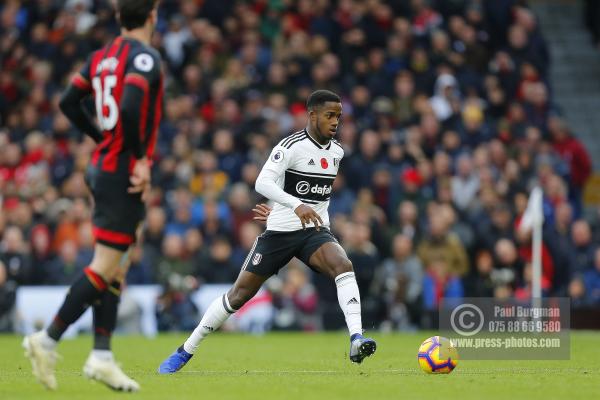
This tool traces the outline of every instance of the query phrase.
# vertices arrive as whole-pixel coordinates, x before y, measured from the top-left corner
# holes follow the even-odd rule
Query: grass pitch
[[[20,346],[21,338],[16,336],[0,336],[0,399],[122,399],[127,397],[142,399],[212,399],[259,400],[368,399],[512,399],[596,399],[600,391],[600,333],[580,332],[571,334],[571,361],[462,361],[451,375],[425,375],[418,367],[416,355],[420,343],[431,334],[421,332],[416,334],[373,335],[378,344],[377,353],[359,365],[351,364],[347,358],[348,340],[345,334],[270,334],[260,337],[235,334],[214,334],[205,341],[196,355],[184,369],[175,375],[163,376],[155,373],[159,363],[185,339],[185,335],[162,335],[155,339],[116,336],[114,340],[114,351],[124,370],[141,384],[143,390],[136,394],[116,393],[99,384],[87,381],[82,375],[81,369],[91,347],[91,337],[85,336],[62,342],[58,349],[63,358],[57,366],[58,392],[48,392],[32,378],[29,364]]]

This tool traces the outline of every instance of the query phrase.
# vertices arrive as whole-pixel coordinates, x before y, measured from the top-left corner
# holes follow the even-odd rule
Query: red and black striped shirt
[[[80,72],[74,76],[61,104],[61,108],[79,129],[90,135],[99,143],[92,156],[92,164],[103,173],[116,174],[127,174],[131,173],[135,160],[146,156],[150,161],[153,157],[163,105],[163,78],[159,53],[155,50],[134,39],[119,36],[105,47],[91,54]],[[68,112],[74,110],[73,102],[90,93],[94,97],[95,111],[100,132],[89,132],[95,130],[83,121],[78,122],[76,116],[71,117]],[[75,96],[68,96],[69,89],[79,93]],[[69,103],[69,97],[75,99]]]

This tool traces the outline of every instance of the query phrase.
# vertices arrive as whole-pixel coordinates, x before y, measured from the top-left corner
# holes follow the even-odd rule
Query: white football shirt
[[[302,224],[293,209],[304,203],[312,207],[319,215],[323,221],[323,226],[329,227],[329,221],[328,208],[333,186],[344,152],[340,144],[333,139],[324,147],[314,140],[305,129],[286,137],[275,146],[257,178],[255,187],[256,191],[275,202],[267,221],[267,229],[274,231],[293,231],[302,229]],[[315,226],[311,222],[307,227]]]

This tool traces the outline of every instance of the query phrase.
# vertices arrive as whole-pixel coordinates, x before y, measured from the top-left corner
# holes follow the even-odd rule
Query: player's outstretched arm
[[[85,87],[77,86],[73,84],[69,84],[69,85],[63,94],[60,100],[59,107],[75,127],[92,138],[97,143],[101,142],[103,138],[99,129],[94,123],[92,118],[82,105],[82,100],[88,96],[91,92]],[[81,77],[78,78],[83,81]]]
[[[273,150],[269,158],[266,162],[257,178],[255,185],[255,190],[262,195],[271,200],[294,210],[303,203],[297,198],[287,193],[279,186],[277,182],[284,174],[292,158],[292,153],[287,149],[277,145]]]

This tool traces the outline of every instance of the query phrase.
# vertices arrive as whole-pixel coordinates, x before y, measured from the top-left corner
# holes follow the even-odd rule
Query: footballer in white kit
[[[243,264],[242,269],[264,276],[269,276],[276,273],[295,256],[312,268],[310,258],[317,249],[326,242],[338,242],[329,230],[328,208],[334,180],[344,153],[342,147],[332,140],[326,145],[319,144],[304,129],[283,139],[273,150],[269,158],[263,167],[256,184],[257,191],[275,202],[274,206],[267,219],[267,230],[256,239],[255,244]],[[301,221],[295,211],[301,204],[310,207],[318,216],[318,223],[311,220],[305,222]]]
[[[304,130],[292,134],[282,140],[273,150],[269,158],[263,167],[257,183],[262,186],[265,179],[272,180],[286,193],[263,194],[276,202],[267,220],[267,229],[275,231],[295,231],[303,228],[298,216],[294,213],[294,209],[302,203],[310,205],[319,215],[323,222],[323,226],[329,227],[328,208],[332,190],[333,182],[337,174],[344,152],[340,144],[332,138],[327,145],[322,145],[317,142]]]
[[[175,373],[189,361],[204,338],[217,329],[234,313],[255,295],[265,281],[288,263],[293,257],[297,257],[312,269],[331,277],[336,284],[339,303],[347,324],[350,337],[350,361],[360,363],[375,352],[376,344],[374,339],[363,337],[360,296],[351,261],[329,229],[328,207],[334,181],[344,154],[342,147],[334,139],[342,114],[341,98],[336,94],[326,90],[317,90],[310,95],[307,101],[309,120],[306,128],[283,139],[274,148],[258,177],[255,186],[255,190],[276,204],[268,214],[266,231],[259,235],[244,262],[237,280],[229,291],[213,301],[204,314],[198,326],[186,341],[159,366],[158,372],[162,374]]]

